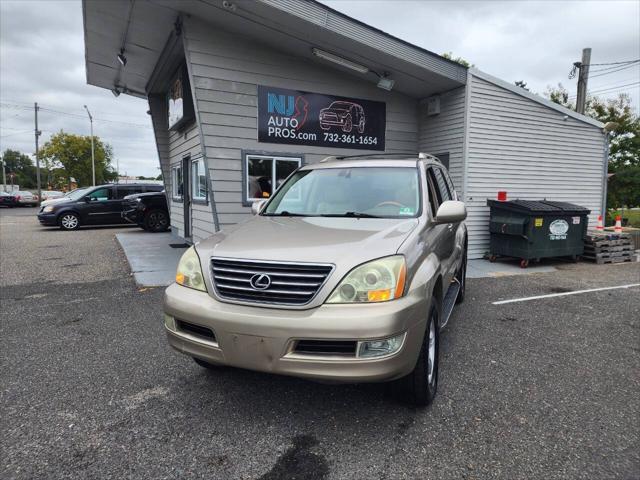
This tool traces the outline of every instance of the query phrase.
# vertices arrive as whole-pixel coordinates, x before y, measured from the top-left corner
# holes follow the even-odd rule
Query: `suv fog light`
[[[401,347],[405,337],[405,333],[392,337],[383,339],[359,342],[358,351],[358,357],[365,358],[378,357],[388,355],[397,352]]]
[[[176,330],[175,318],[167,314],[164,314],[164,321],[166,328],[172,331]]]

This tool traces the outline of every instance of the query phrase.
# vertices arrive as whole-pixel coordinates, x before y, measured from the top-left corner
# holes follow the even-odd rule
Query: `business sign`
[[[333,96],[264,86],[258,86],[258,142],[370,150],[385,150],[386,103],[382,102]]]

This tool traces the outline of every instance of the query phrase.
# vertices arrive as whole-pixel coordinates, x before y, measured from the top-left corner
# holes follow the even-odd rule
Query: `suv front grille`
[[[289,305],[305,305],[311,301],[325,282],[334,266],[323,264],[312,264],[229,259],[225,258],[212,258],[211,265],[213,282],[219,296],[226,299],[244,302],[252,302]],[[266,288],[256,288],[256,281],[260,276],[264,277],[257,287],[267,285]]]

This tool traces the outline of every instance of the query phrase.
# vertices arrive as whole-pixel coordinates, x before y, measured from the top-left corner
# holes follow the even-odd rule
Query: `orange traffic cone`
[[[599,231],[603,231],[604,229],[603,223],[603,219],[602,215],[598,215],[597,222],[596,230]]]
[[[614,232],[618,233],[622,233],[621,216],[619,215],[615,217],[615,222]]]

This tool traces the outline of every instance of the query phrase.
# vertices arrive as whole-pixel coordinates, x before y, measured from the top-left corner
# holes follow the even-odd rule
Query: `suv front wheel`
[[[437,391],[438,382],[439,360],[439,317],[441,309],[437,298],[433,297],[432,300],[425,332],[419,357],[413,371],[408,375],[396,381],[396,390],[403,400],[411,404],[418,406],[426,406],[432,403]]]

